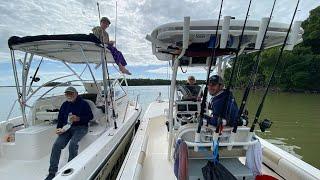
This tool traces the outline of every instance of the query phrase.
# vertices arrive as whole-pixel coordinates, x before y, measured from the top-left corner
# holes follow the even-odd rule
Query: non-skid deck
[[[148,127],[149,137],[146,155],[141,176],[141,180],[160,179],[175,179],[173,171],[173,163],[167,160],[167,150],[168,146],[167,135],[167,128],[165,124],[165,118],[161,116],[155,119],[150,120]]]
[[[160,116],[149,120],[148,128],[147,132],[149,137],[147,147],[145,160],[143,164],[143,168],[140,176],[142,180],[153,179],[153,180],[160,179],[177,179],[174,175],[174,170],[173,162],[167,159],[168,145],[167,128],[165,124],[165,116]],[[200,160],[189,160],[189,179],[203,179],[201,168],[206,164],[207,160],[204,159]],[[239,161],[237,161],[237,167],[240,167],[239,163],[242,163],[241,170],[237,169],[235,173],[239,175],[238,178],[246,177],[246,179],[250,179],[250,173],[245,170],[245,166],[243,164],[246,158],[239,158]],[[265,166],[263,166],[263,173],[273,176],[279,179],[283,179]],[[232,168],[237,168],[234,166],[230,166],[230,162],[227,160],[222,162],[223,163]]]

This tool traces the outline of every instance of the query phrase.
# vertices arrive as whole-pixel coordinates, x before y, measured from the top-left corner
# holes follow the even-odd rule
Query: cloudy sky
[[[118,8],[117,39],[117,48],[122,51],[128,63],[128,68],[134,74],[129,78],[167,78],[167,64],[156,59],[151,52],[151,43],[145,40],[146,34],[150,34],[153,29],[164,23],[178,21],[182,21],[184,16],[190,16],[191,20],[208,19],[216,19],[218,15],[220,0],[117,0]],[[85,33],[90,33],[91,29],[99,23],[96,0],[59,0],[55,1],[41,0],[1,0],[0,6],[0,85],[13,85],[12,71],[7,41],[10,36],[20,36],[50,34]],[[275,9],[274,15],[272,21],[289,23],[297,0],[278,0]],[[244,19],[249,0],[225,0],[222,15],[224,16],[229,15],[234,16],[238,19]],[[273,0],[253,0],[249,18],[253,20],[258,20],[269,15]],[[115,0],[99,0],[100,5],[101,15],[109,17],[112,23],[108,30],[111,39],[114,39],[115,19]],[[45,78],[52,77],[66,73],[67,69],[63,68],[62,63],[49,62],[42,65],[39,75]],[[305,20],[308,16],[310,10],[320,5],[320,0],[301,0],[299,11],[296,16],[296,20]],[[197,73],[204,75],[204,71],[195,69],[188,72]],[[180,78],[186,78],[181,73]],[[116,71],[111,70],[112,73]]]

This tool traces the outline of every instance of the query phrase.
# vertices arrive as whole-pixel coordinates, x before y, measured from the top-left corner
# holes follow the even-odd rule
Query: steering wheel
[[[194,118],[192,114],[182,114],[178,113],[177,115],[177,119],[181,121],[181,122],[190,123],[193,118]]]

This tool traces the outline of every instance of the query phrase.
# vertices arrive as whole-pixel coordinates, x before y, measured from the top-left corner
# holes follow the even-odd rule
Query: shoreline
[[[281,90],[280,88],[276,87],[271,87],[269,90],[269,92],[274,92],[291,93],[296,93],[313,94],[320,94],[320,90],[286,90]],[[130,85],[128,82],[128,86],[170,86],[170,84],[152,84],[148,85],[142,84],[138,84]],[[252,87],[251,91],[264,91],[265,89],[265,87]],[[17,87],[12,85],[6,86],[1,86],[0,84],[0,88],[14,88]],[[233,89],[236,90],[245,90],[245,88],[241,87],[242,88],[237,87]],[[82,86],[80,85],[71,85],[74,86]],[[59,86],[62,87],[67,87],[68,85],[66,86]],[[44,86],[47,87],[54,87],[52,86]],[[41,87],[39,86],[32,86],[35,87]],[[197,84],[200,85],[204,85],[202,84]]]

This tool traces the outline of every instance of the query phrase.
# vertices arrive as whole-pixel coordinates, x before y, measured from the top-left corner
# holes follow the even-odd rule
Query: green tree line
[[[302,28],[304,29],[303,42],[298,45],[296,45],[293,51],[284,51],[274,79],[272,83],[273,88],[279,89],[283,91],[303,91],[320,92],[320,6],[310,11],[309,17],[302,23]],[[258,72],[255,81],[255,87],[262,87],[266,86],[268,82],[280,51],[280,47],[277,47],[262,51]],[[250,54],[245,54],[238,57],[238,67],[236,71],[235,86],[241,88],[245,87],[250,77],[253,64],[256,59],[257,52]],[[231,73],[231,68],[226,69],[226,79],[229,79]]]
[[[171,81],[172,80],[158,79],[127,79],[128,85],[131,86],[144,86],[161,85],[170,85]],[[184,80],[177,80],[177,84],[184,84],[187,82]],[[199,84],[203,84],[206,82],[203,80],[197,80],[197,83]],[[121,84],[124,85],[124,84],[125,83]]]

